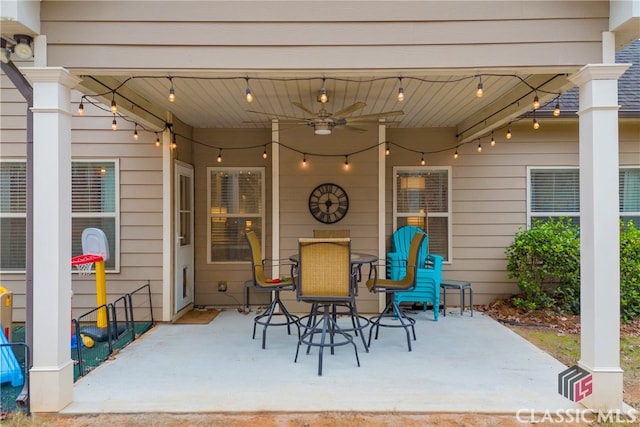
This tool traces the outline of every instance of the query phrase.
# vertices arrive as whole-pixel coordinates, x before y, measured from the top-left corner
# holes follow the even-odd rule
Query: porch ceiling
[[[96,74],[83,76],[82,91],[88,95],[104,93],[100,99],[109,106],[112,95],[110,91],[117,88],[116,100],[121,109],[146,121],[153,126],[163,127],[167,111],[193,128],[270,128],[272,119],[281,116],[303,118],[311,116],[292,103],[299,103],[315,113],[323,106],[316,100],[324,79],[329,100],[324,107],[329,112],[336,112],[357,102],[364,102],[365,106],[348,116],[352,118],[389,111],[403,110],[404,114],[385,118],[390,127],[407,128],[456,127],[460,142],[483,136],[493,128],[498,128],[531,109],[534,96],[538,94],[542,104],[553,101],[557,95],[571,87],[564,73],[534,70],[517,74],[513,71],[478,72],[457,70],[452,71],[400,73],[396,72],[338,72],[327,73],[263,72],[227,74],[211,73],[194,74],[168,73],[142,73],[114,76]],[[255,100],[250,104],[245,101],[247,78]],[[401,77],[406,99],[402,102],[396,100]],[[478,99],[475,94],[481,75],[485,95]],[[171,104],[167,98],[172,80],[177,100]],[[281,128],[306,124],[282,124]],[[336,131],[344,131],[344,126],[338,126]],[[260,114],[248,110],[264,112]]]

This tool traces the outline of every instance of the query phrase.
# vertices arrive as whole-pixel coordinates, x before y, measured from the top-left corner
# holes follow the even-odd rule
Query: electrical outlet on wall
[[[219,281],[218,284],[218,292],[226,292],[227,290],[227,282],[225,281]]]

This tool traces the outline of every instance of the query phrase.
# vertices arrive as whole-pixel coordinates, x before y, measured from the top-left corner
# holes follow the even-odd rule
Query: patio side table
[[[446,316],[446,298],[447,290],[452,289],[459,290],[460,294],[460,311],[461,317],[464,313],[465,301],[465,292],[469,292],[469,301],[470,313],[473,317],[473,291],[470,282],[466,281],[452,280],[442,280],[440,286],[442,290],[443,310],[443,315]]]

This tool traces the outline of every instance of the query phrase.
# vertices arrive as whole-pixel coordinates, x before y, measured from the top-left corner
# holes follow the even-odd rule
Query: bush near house
[[[529,230],[521,230],[516,234],[513,242],[505,251],[507,258],[507,270],[510,278],[516,279],[521,293],[514,298],[514,303],[517,307],[532,311],[538,309],[550,309],[563,313],[579,314],[580,306],[579,296],[580,288],[580,229],[567,218],[552,218],[547,221],[535,221]],[[620,242],[620,283],[621,317],[625,322],[629,322],[640,315],[640,231],[630,222],[625,225],[621,223]]]

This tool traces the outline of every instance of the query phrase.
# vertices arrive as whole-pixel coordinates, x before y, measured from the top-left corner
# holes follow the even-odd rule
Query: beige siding
[[[576,1],[534,2],[529,1],[409,2],[332,2],[330,17],[325,3],[308,1],[290,2],[243,2],[243,8],[232,2],[190,2],[187,8],[180,2],[156,2],[153,14],[147,13],[148,3],[135,1],[123,2],[63,2],[50,1],[41,3],[42,32],[48,35],[48,59],[51,65],[63,65],[72,69],[87,68],[86,57],[92,57],[91,68],[150,69],[212,69],[241,70],[254,69],[257,63],[264,69],[322,69],[327,67],[326,57],[331,57],[331,69],[378,69],[381,59],[397,68],[459,68],[537,66],[544,63],[547,68],[573,66],[599,62],[601,58],[601,33],[608,30],[608,1]]]
[[[136,289],[149,281],[153,297],[155,313],[161,313],[162,269],[162,173],[161,150],[155,146],[155,133],[140,132],[140,140],[133,142],[133,126],[122,119],[118,121],[119,130],[114,132],[110,128],[112,116],[85,104],[86,117],[74,117],[72,121],[72,155],[74,160],[86,159],[91,160],[102,158],[118,160],[120,169],[120,254],[120,272],[107,274],[108,303]],[[25,159],[25,110],[13,120],[5,111],[20,111],[15,106],[6,110],[4,106],[15,102],[12,96],[4,97],[4,92],[11,91],[3,82],[1,103],[3,125],[0,142],[0,152],[2,159],[15,158]],[[95,307],[95,275],[85,279],[73,274],[73,315],[77,316]],[[24,321],[25,287],[25,274],[2,274],[0,278],[0,283],[14,292],[14,319],[19,322]],[[4,128],[5,120],[20,124],[7,138]],[[71,99],[75,101],[72,111],[76,109],[80,95],[74,92]],[[3,74],[2,81],[8,82]]]

